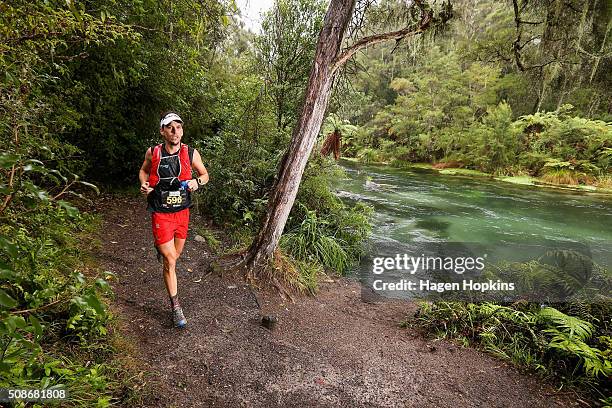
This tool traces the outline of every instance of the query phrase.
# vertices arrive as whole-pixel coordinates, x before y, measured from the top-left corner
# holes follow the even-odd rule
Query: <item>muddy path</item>
[[[251,292],[240,278],[207,273],[212,256],[206,244],[195,241],[191,232],[178,268],[179,295],[189,325],[184,331],[173,328],[159,264],[153,251],[149,217],[141,199],[118,196],[105,196],[99,199],[98,210],[104,219],[100,234],[102,246],[99,258],[102,267],[116,273],[114,310],[120,316],[122,332],[134,346],[130,352],[145,372],[146,391],[141,405],[149,407],[398,407],[563,407],[576,405],[567,394],[557,394],[553,388],[533,376],[523,374],[503,362],[476,350],[463,348],[448,342],[427,340],[412,330],[400,328],[399,323],[414,312],[416,306],[403,302],[362,303],[358,284],[346,279],[325,283],[316,297],[299,298],[293,304],[273,295],[257,294],[265,312],[277,314],[279,320],[274,331],[260,326],[261,312]],[[192,216],[192,225],[202,221]]]

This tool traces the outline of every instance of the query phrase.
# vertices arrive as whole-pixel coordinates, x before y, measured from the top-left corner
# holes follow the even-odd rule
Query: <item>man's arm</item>
[[[189,187],[191,191],[197,190],[200,185],[206,184],[209,180],[208,173],[203,163],[200,155],[198,151],[194,149],[192,164],[193,169],[197,172],[198,175],[196,179],[193,179],[188,182]]]
[[[152,153],[150,147],[146,152],[144,161],[140,169],[139,174],[139,178],[141,186],[140,191],[142,194],[147,195],[154,190],[149,187],[149,174],[151,169],[152,161]]]

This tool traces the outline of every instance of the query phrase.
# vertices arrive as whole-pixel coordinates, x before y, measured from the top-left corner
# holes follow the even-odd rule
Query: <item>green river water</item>
[[[430,171],[396,169],[379,165],[364,165],[344,160],[340,162],[348,177],[338,181],[335,193],[344,200],[364,202],[374,207],[373,228],[368,251],[369,258],[376,256],[418,251],[418,247],[428,243],[463,242],[481,243],[495,246],[503,252],[502,259],[509,261],[526,261],[522,245],[553,248],[566,245],[580,245],[587,249],[595,262],[609,269],[612,264],[612,196],[568,192],[529,186],[522,186],[486,179],[443,175]],[[361,268],[369,268],[362,262]]]

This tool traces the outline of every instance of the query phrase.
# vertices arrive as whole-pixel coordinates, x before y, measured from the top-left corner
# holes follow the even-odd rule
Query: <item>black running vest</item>
[[[157,170],[152,167],[151,172],[156,171],[159,176],[159,181],[154,187],[154,191],[149,194],[147,198],[148,206],[148,211],[153,212],[174,213],[192,206],[191,199],[191,193],[185,189],[181,189],[181,184],[179,177],[181,170],[181,165],[179,156],[180,150],[174,154],[170,154],[166,151],[165,145],[161,145],[161,156]],[[193,160],[194,148],[188,147],[189,162],[190,166]],[[151,151],[153,155],[155,147],[151,147]]]

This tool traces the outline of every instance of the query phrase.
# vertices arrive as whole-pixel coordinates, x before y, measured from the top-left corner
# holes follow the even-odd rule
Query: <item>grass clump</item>
[[[574,185],[578,185],[581,175],[575,171],[567,169],[552,169],[545,172],[541,179],[545,182],[555,184]]]
[[[298,260],[305,261],[314,261],[326,268],[336,271],[340,274],[348,268],[349,264],[349,256],[343,245],[342,239],[331,235],[327,235],[326,227],[330,226],[328,221],[322,220],[317,217],[316,212],[305,209],[307,215],[300,225],[281,237],[281,246],[289,253]]]
[[[280,276],[283,283],[282,287],[288,287],[303,293],[315,294],[318,289],[319,281],[319,276],[325,276],[323,269],[320,264],[313,262],[298,260],[287,254],[282,250],[276,249],[274,256],[274,276]]]
[[[612,175],[606,175],[608,176],[603,176],[597,179],[596,186],[599,188],[607,189],[612,190]]]

